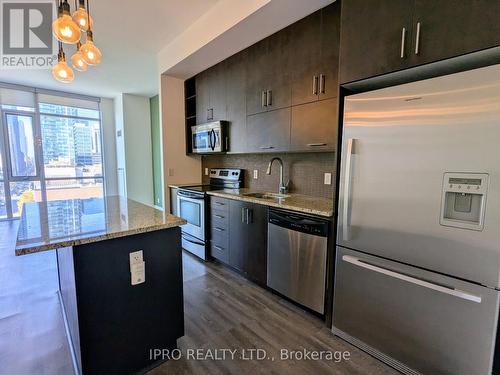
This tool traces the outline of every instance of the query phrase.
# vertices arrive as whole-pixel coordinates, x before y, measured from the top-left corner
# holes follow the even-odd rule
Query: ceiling
[[[104,55],[101,64],[91,68],[85,73],[75,72],[75,80],[69,84],[60,83],[53,79],[49,70],[0,70],[0,81],[50,89],[68,91],[83,94],[104,97],[114,97],[120,93],[126,93],[149,96],[157,95],[159,79],[156,54],[217,3],[220,0],[108,0],[102,1],[90,0],[90,9],[94,22],[94,41]],[[75,47],[69,46],[66,50],[67,60],[72,54]]]

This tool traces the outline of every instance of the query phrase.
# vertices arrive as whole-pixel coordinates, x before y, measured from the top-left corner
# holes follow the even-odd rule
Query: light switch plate
[[[258,170],[253,170],[253,177],[254,179],[258,179]]]
[[[207,168],[206,167],[204,172],[206,176],[209,175],[209,169]]]
[[[332,174],[330,173],[325,173],[324,176],[324,184],[327,185],[331,185],[332,183]]]
[[[170,176],[174,176],[174,169],[172,168],[168,168],[168,175]]]

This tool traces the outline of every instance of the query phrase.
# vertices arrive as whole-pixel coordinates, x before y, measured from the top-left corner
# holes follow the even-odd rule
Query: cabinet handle
[[[325,92],[325,88],[326,76],[324,74],[320,74],[320,86],[319,90],[320,94],[324,94]]]
[[[223,232],[225,230],[223,229],[218,227],[214,227],[214,231],[215,230],[219,232]]]
[[[242,208],[241,211],[241,222],[244,223],[245,223],[245,208]]]
[[[402,59],[404,58],[405,46],[406,32],[406,28],[404,27],[402,28],[401,39],[401,45],[400,58]]]
[[[220,251],[221,251],[225,250],[221,247],[217,245],[214,245],[214,248]]]
[[[417,22],[416,29],[416,34],[415,51],[415,55],[418,55],[419,53],[420,36],[421,24],[420,22]]]
[[[267,105],[265,106],[271,106],[272,104],[272,90],[267,90],[267,98],[266,103]]]
[[[215,204],[220,206],[224,206],[226,204],[221,202],[216,201]]]
[[[223,219],[224,217],[225,216],[215,214],[214,216],[217,218]]]
[[[274,149],[274,146],[261,146],[260,149],[265,150],[270,149]]]
[[[318,76],[314,75],[316,76],[313,76],[312,85],[312,93],[313,95],[317,95],[318,93],[317,87],[318,85]]]
[[[207,114],[206,119],[207,121],[210,120],[210,109],[207,108]]]
[[[249,209],[246,209],[246,224],[249,224],[253,222],[253,210]]]
[[[261,93],[261,107],[266,107],[267,105],[267,92],[263,90]]]
[[[306,145],[309,147],[316,147],[327,146],[327,143],[311,143]]]

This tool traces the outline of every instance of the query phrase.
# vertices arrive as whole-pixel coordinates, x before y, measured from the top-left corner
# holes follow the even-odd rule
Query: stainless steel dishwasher
[[[328,221],[313,217],[280,210],[270,209],[268,223],[267,285],[274,290],[287,297],[319,313],[324,314],[325,289],[326,276]]]

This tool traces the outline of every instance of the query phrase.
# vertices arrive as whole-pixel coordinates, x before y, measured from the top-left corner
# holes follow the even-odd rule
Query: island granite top
[[[16,255],[21,255],[59,248],[95,242],[142,233],[165,229],[186,224],[185,220],[157,209],[120,196],[109,196],[102,198],[64,200],[34,203],[26,203],[23,207],[23,211],[18,231],[16,247]]]

